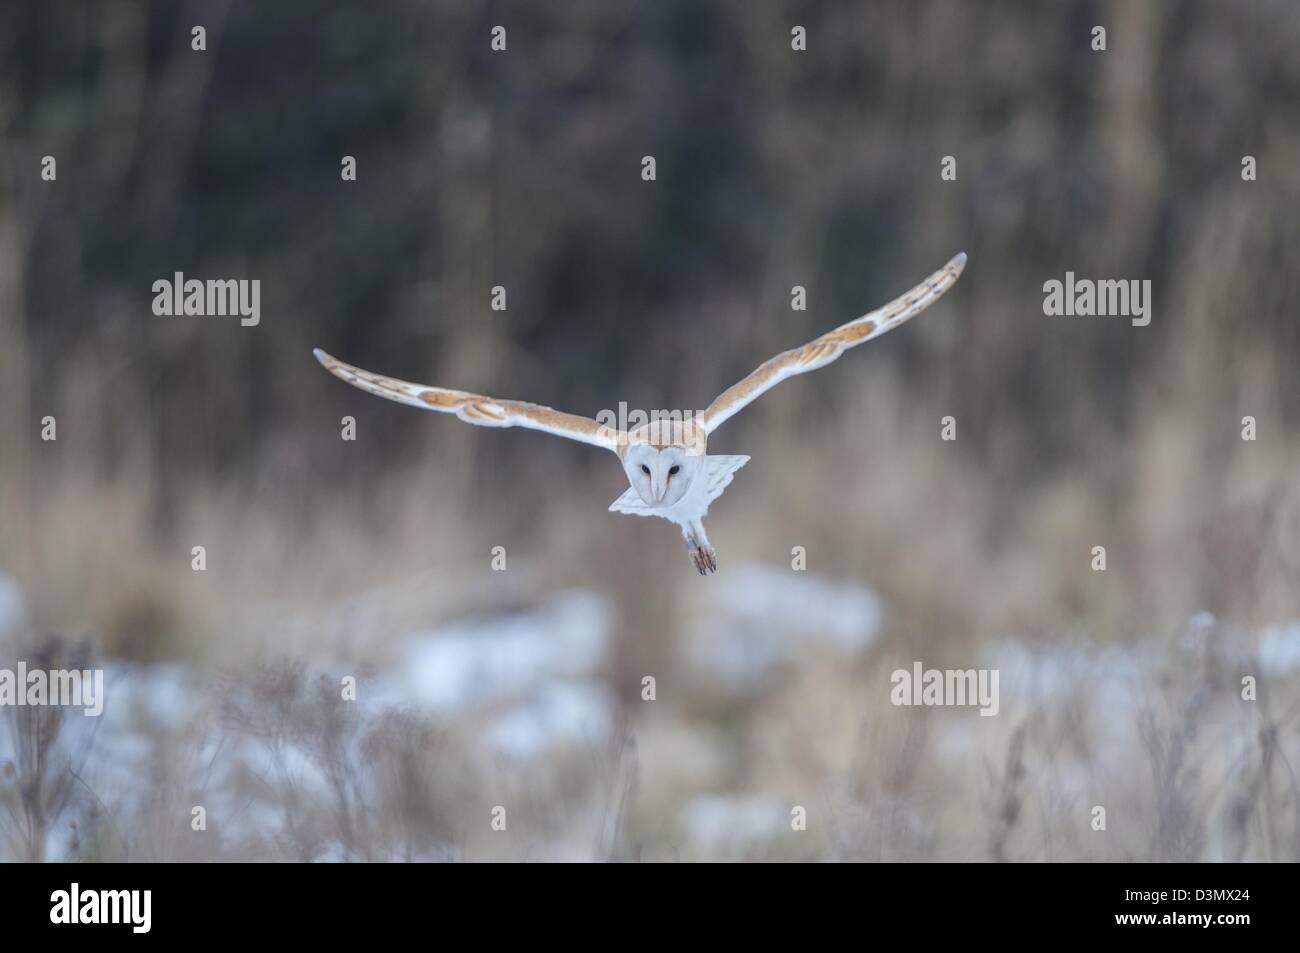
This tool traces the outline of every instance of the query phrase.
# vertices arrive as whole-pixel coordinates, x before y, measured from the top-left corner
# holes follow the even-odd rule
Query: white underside
[[[656,507],[646,504],[637,493],[635,489],[631,487],[610,505],[609,511],[642,516],[657,516],[684,527],[693,522],[698,522],[707,514],[709,505],[720,496],[731,482],[735,472],[751,459],[744,455],[705,455],[706,469],[679,501],[669,507]]]

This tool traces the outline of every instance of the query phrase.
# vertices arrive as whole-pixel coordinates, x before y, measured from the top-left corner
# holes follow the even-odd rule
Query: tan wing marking
[[[745,378],[722,393],[697,419],[709,433],[765,392],[789,377],[814,370],[833,362],[846,350],[884,334],[929,307],[953,285],[961,274],[966,262],[966,253],[960,253],[919,285],[882,307],[823,335],[802,347],[786,351],[767,361]]]
[[[314,349],[315,357],[331,374],[369,393],[415,407],[454,414],[464,421],[481,426],[500,427],[517,426],[541,431],[615,451],[620,443],[621,433],[592,419],[558,411],[549,407],[515,400],[500,400],[476,394],[412,383],[369,372],[338,360],[319,349]]]

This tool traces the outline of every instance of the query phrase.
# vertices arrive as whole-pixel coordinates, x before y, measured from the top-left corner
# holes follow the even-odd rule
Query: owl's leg
[[[687,543],[687,550],[693,564],[701,576],[717,570],[716,552],[710,544],[701,521],[694,520],[683,525],[683,534]]]

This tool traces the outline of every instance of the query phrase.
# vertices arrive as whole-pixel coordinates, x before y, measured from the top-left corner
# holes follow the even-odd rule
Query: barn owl
[[[704,411],[677,419],[658,419],[626,431],[610,427],[593,419],[561,412],[546,406],[411,383],[361,370],[315,348],[314,356],[331,374],[369,393],[418,408],[454,414],[468,423],[492,427],[522,427],[538,430],[612,451],[618,456],[631,486],[608,507],[611,512],[665,518],[681,528],[692,564],[702,576],[717,570],[716,554],[704,530],[703,520],[711,503],[729,486],[736,471],[751,459],[743,455],[708,455],[705,448],[713,431],[762,394],[789,377],[821,368],[837,359],[846,350],[884,334],[929,307],[958,280],[967,259],[962,252],[914,288],[884,306],[828,332],[805,345],[776,355],[716,398]]]

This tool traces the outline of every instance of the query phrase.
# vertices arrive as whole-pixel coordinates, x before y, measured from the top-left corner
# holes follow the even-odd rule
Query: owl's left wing
[[[875,338],[898,326],[930,306],[952,286],[962,273],[967,257],[965,253],[960,253],[920,284],[888,304],[821,336],[802,347],[783,352],[763,364],[745,378],[725,391],[697,418],[708,434],[778,383],[792,376],[820,368],[834,361],[846,350]]]
[[[313,349],[314,356],[331,374],[369,393],[418,408],[456,414],[461,420],[481,426],[504,427],[518,426],[541,431],[617,452],[622,433],[593,419],[566,413],[541,405],[521,401],[496,399],[476,394],[413,383],[373,373],[342,362],[319,349]]]

